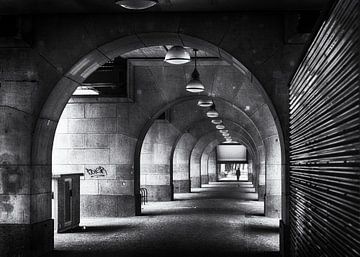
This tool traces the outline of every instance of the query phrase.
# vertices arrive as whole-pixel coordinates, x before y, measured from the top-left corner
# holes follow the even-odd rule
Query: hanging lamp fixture
[[[219,113],[216,111],[215,104],[213,104],[210,108],[210,109],[211,110],[207,111],[206,115],[207,113],[207,117],[211,118],[215,118],[219,117]]]
[[[211,120],[212,123],[216,125],[223,123],[222,122],[222,120],[220,119],[215,119]]]
[[[203,107],[209,107],[213,105],[213,103],[212,99],[200,99],[198,102],[198,106]]]
[[[191,61],[191,58],[189,52],[182,46],[172,46],[168,51],[165,57],[164,61],[168,63],[178,65],[187,63]]]
[[[216,129],[221,130],[225,128],[225,126],[221,124],[217,125],[216,124]]]
[[[147,9],[154,6],[154,5],[158,4],[158,0],[118,0],[120,1],[116,1],[115,3],[126,9],[133,10],[142,10]]]
[[[228,133],[228,130],[220,130],[220,133]]]
[[[198,71],[197,70],[197,49],[193,49],[193,50],[195,54],[195,67],[191,76],[192,77],[190,81],[188,83],[186,87],[186,90],[189,92],[194,93],[198,93],[203,92],[205,88],[201,81],[200,80],[200,75]]]

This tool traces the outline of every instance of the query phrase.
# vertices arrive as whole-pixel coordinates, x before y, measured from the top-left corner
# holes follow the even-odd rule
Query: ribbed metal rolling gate
[[[344,0],[337,3],[320,29],[291,83],[290,88],[290,156],[289,189],[290,245],[292,256],[360,256],[360,97],[359,74],[359,0]]]

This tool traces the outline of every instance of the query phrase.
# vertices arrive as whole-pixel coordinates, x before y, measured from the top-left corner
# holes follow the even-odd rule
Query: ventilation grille
[[[290,222],[290,240],[292,256],[360,256],[360,97],[359,74],[359,11],[358,0],[344,0],[338,2],[334,7],[330,15],[320,29],[290,85],[290,169],[289,180],[290,200],[289,204]]]

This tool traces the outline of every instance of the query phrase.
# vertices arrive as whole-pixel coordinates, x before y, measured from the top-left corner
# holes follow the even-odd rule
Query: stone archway
[[[103,63],[121,54],[140,47],[154,45],[158,45],[160,40],[164,44],[173,44],[179,41],[180,37],[182,42],[188,46],[206,50],[207,51],[217,53],[221,52],[221,57],[243,73],[244,71],[244,66],[230,55],[216,46],[203,40],[182,34],[160,33],[150,33],[141,35],[142,40],[139,40],[139,35],[133,36],[127,36],[97,48],[82,58],[63,76],[52,90],[49,96],[45,102],[38,118],[36,124],[32,148],[32,154],[31,158],[33,167],[41,166],[44,171],[48,170],[51,175],[51,152],[55,130],[60,116],[63,109],[75,88],[93,71]],[[167,105],[155,113],[146,123],[140,133],[135,148],[135,156],[134,160],[135,180],[138,179],[139,169],[136,161],[139,157],[138,153],[140,153],[141,145],[147,130],[157,116],[170,106]],[[273,106],[259,82],[252,76],[253,83],[260,91],[267,100],[269,109],[274,117],[273,119],[278,129],[279,139],[283,144],[284,141],[282,135],[280,124]],[[48,205],[44,210],[51,209]],[[142,43],[146,37],[146,44]],[[44,215],[44,220],[49,216]],[[135,192],[137,192],[136,185]]]

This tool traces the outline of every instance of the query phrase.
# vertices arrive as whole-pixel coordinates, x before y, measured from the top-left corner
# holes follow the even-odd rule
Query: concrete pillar
[[[51,217],[51,168],[47,165],[37,165],[31,160],[33,133],[35,121],[37,104],[36,99],[39,86],[35,61],[29,48],[1,48],[0,52],[1,80],[6,79],[6,81],[1,81],[0,92],[0,256],[34,256],[49,253],[53,248],[53,221]],[[47,126],[51,127],[54,123],[49,121]],[[45,155],[48,149],[44,148]]]
[[[215,182],[217,181],[217,177],[216,156],[216,149],[210,153],[208,160],[208,166],[209,182]]]
[[[81,201],[81,216],[131,216],[135,214],[134,195],[134,183],[133,158],[138,128],[136,124],[142,119],[146,119],[134,105],[121,103],[105,103],[100,99],[95,103],[79,101],[72,99],[63,112],[55,136],[53,154],[53,173],[85,173],[80,182]]]
[[[280,144],[277,136],[267,138],[265,141],[266,157],[266,176],[265,211],[265,215],[268,217],[280,218],[281,214],[281,204],[282,200],[281,185],[281,173],[282,169]]]
[[[266,164],[265,153],[265,147],[263,146],[259,146],[258,149],[259,162],[258,169],[259,167],[258,174],[258,189],[259,199],[260,201],[264,201],[265,193],[265,181],[266,169],[265,162]]]
[[[201,157],[201,184],[208,184],[209,182],[208,166],[208,162],[209,156],[208,154],[204,152]]]
[[[253,161],[250,157],[249,159],[248,164],[248,181],[251,181],[252,183],[253,179]]]
[[[165,120],[156,120],[150,128],[144,140],[141,152],[140,165],[140,185],[148,190],[148,200],[153,201],[168,201],[173,199],[173,193],[172,176],[170,166],[171,151],[176,140],[180,133],[175,127]]]
[[[173,159],[173,177],[174,193],[186,193],[190,192],[190,167],[189,162],[191,151],[193,147],[197,140],[189,133],[184,133],[181,137],[175,147]]]
[[[198,149],[194,148],[191,154],[190,161],[190,174],[191,184],[191,188],[200,188],[201,186],[201,165],[200,161],[201,157],[201,153],[196,150]]]

